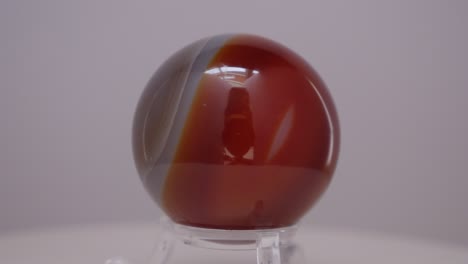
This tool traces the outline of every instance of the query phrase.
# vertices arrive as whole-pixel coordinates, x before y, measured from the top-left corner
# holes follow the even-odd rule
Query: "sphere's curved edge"
[[[141,96],[134,116],[133,125],[133,149],[136,166],[143,184],[147,187],[147,178],[151,176],[152,172],[156,164],[162,157],[163,151],[167,146],[167,141],[172,129],[178,106],[184,90],[185,85],[193,67],[193,64],[203,48],[208,41],[207,37],[185,47],[167,59],[155,72],[147,84]],[[160,177],[154,177],[155,182],[151,186],[162,186],[167,172],[162,172]],[[154,119],[160,120],[154,124]]]
[[[206,69],[209,63],[223,45],[232,36],[226,34],[202,39],[192,44],[187,46],[167,60],[156,72],[147,86],[147,90],[153,89],[152,97],[160,96],[161,91],[166,87],[170,88],[164,102],[159,102],[152,99],[148,106],[147,110],[142,111],[147,113],[142,129],[143,133],[142,139],[145,140],[147,132],[146,128],[148,116],[155,112],[154,114],[162,113],[167,118],[152,133],[160,134],[159,141],[152,149],[143,150],[143,153],[151,153],[152,157],[144,157],[151,166],[145,171],[140,173],[144,185],[153,188],[159,187],[158,196],[153,198],[157,203],[162,203],[163,192],[165,183],[169,174],[170,166],[164,166],[164,171],[153,169],[158,164],[168,164],[172,162],[176,153],[189,113],[201,79],[204,72],[197,69]],[[158,81],[163,83],[159,89],[154,89],[155,85],[158,85]],[[164,104],[168,109],[164,109],[158,106],[158,103]],[[157,171],[159,175],[155,176],[152,172]],[[148,177],[151,177],[151,183],[148,182]],[[150,137],[158,138],[158,136],[151,135]],[[177,65],[184,65],[179,69]],[[146,144],[142,143],[143,148]]]

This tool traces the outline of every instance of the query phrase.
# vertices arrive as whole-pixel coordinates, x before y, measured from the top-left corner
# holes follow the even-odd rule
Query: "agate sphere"
[[[264,229],[291,226],[298,222],[320,197],[329,184],[337,163],[340,142],[340,134],[337,113],[328,89],[317,73],[305,60],[283,45],[259,36],[239,34],[230,34],[204,38],[186,46],[167,59],[153,75],[143,92],[137,106],[133,126],[133,150],[135,163],[142,182],[153,199],[174,222],[190,226],[220,229]]]

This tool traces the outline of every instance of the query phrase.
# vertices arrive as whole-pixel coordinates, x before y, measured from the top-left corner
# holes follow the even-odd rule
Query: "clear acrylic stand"
[[[161,220],[161,231],[157,242],[151,257],[146,263],[132,263],[122,258],[113,258],[106,261],[105,264],[164,264],[187,263],[241,263],[274,264],[301,264],[305,263],[304,253],[298,245],[292,241],[298,227],[296,226],[274,229],[246,230],[228,230],[199,228],[177,224],[164,217]]]

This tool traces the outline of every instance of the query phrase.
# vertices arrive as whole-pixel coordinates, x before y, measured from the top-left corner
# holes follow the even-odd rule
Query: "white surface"
[[[0,8],[0,232],[57,225],[119,221],[140,221],[158,219],[158,212],[142,188],[133,165],[130,143],[131,120],[140,93],[153,72],[170,54],[195,39],[221,32],[245,32],[261,34],[285,44],[305,57],[318,71],[327,83],[336,102],[342,125],[342,151],[335,178],[324,198],[306,220],[318,224],[355,227],[418,235],[468,244],[467,176],[468,152],[468,73],[468,0],[296,0],[230,0],[165,1],[161,0],[84,0],[76,1],[54,0],[1,0]]]
[[[136,264],[148,264],[143,261],[149,255],[157,237],[157,228],[153,225],[116,225],[112,226],[100,226],[43,230],[24,233],[13,233],[8,235],[0,236],[0,263],[13,264],[24,264],[28,263],[41,264],[103,264],[107,258],[114,256],[124,256],[136,261]],[[468,264],[468,248],[445,244],[392,236],[384,234],[373,234],[351,231],[302,228],[297,238],[305,250],[307,257],[308,263],[321,264],[415,264]],[[187,251],[175,251],[181,254],[187,254]],[[197,263],[193,259],[186,263]],[[225,258],[222,263],[230,263]],[[215,254],[219,254],[218,250]]]

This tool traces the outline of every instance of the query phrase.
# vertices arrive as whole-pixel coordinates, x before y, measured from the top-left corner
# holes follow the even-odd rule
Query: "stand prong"
[[[257,264],[281,264],[280,243],[280,238],[279,233],[275,232],[276,233],[260,233],[257,243]]]
[[[170,220],[163,216],[160,223],[161,227],[161,231],[160,236],[155,246],[155,248],[148,262],[150,264],[165,264],[170,256],[174,245],[174,236],[173,232],[171,228],[171,224]]]

